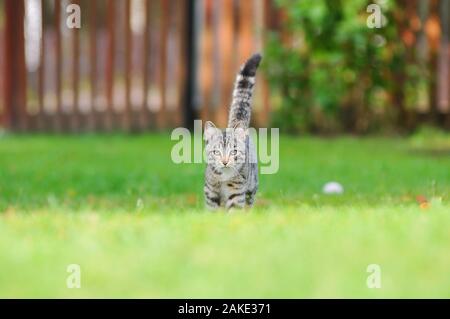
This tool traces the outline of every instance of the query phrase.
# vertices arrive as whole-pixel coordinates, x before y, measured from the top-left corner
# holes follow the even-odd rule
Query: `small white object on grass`
[[[142,199],[140,198],[137,199],[136,208],[139,212],[140,211],[144,208],[144,203]]]
[[[329,182],[324,185],[322,190],[324,194],[341,194],[344,192],[344,188],[343,187],[340,183],[333,181],[331,182]]]

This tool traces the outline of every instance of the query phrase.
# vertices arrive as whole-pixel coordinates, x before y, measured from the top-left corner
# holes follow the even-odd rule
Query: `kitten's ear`
[[[206,121],[205,126],[204,135],[204,139],[207,140],[211,138],[217,131],[218,130],[216,126],[210,121]]]

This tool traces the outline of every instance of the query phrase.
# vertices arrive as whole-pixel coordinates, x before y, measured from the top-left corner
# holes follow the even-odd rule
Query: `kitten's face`
[[[235,171],[240,169],[245,162],[246,140],[247,134],[246,130],[239,128],[231,129],[229,128],[223,131],[215,127],[211,122],[207,122],[207,125],[205,129],[206,153],[207,159],[207,163],[211,165],[218,170],[223,171]]]

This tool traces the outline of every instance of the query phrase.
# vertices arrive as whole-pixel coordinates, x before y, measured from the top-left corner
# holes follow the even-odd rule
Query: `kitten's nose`
[[[228,163],[229,162],[229,158],[227,157],[223,158],[222,159],[223,166],[224,164],[226,166]]]

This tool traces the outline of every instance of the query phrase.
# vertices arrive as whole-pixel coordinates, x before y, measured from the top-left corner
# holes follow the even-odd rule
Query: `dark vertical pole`
[[[222,43],[221,34],[222,13],[219,6],[222,2],[213,0],[211,5],[212,27],[213,40],[212,43],[212,67],[211,67],[213,76],[212,81],[212,93],[211,106],[214,106],[210,110],[210,119],[216,123],[219,116],[222,91],[222,85],[221,54]]]
[[[5,62],[5,81],[4,86],[5,124],[7,128],[14,129],[18,128],[21,129],[26,129],[26,72],[24,48],[24,4],[23,0],[6,0],[5,5]]]
[[[210,113],[212,98],[212,91],[214,79],[212,59],[213,61],[213,34],[212,11],[212,0],[205,0],[202,8],[204,17],[202,35],[203,33],[201,51],[200,55],[201,63],[199,66],[199,71],[201,75],[200,86],[202,101],[200,115],[201,119],[205,121],[207,120],[211,120]]]

